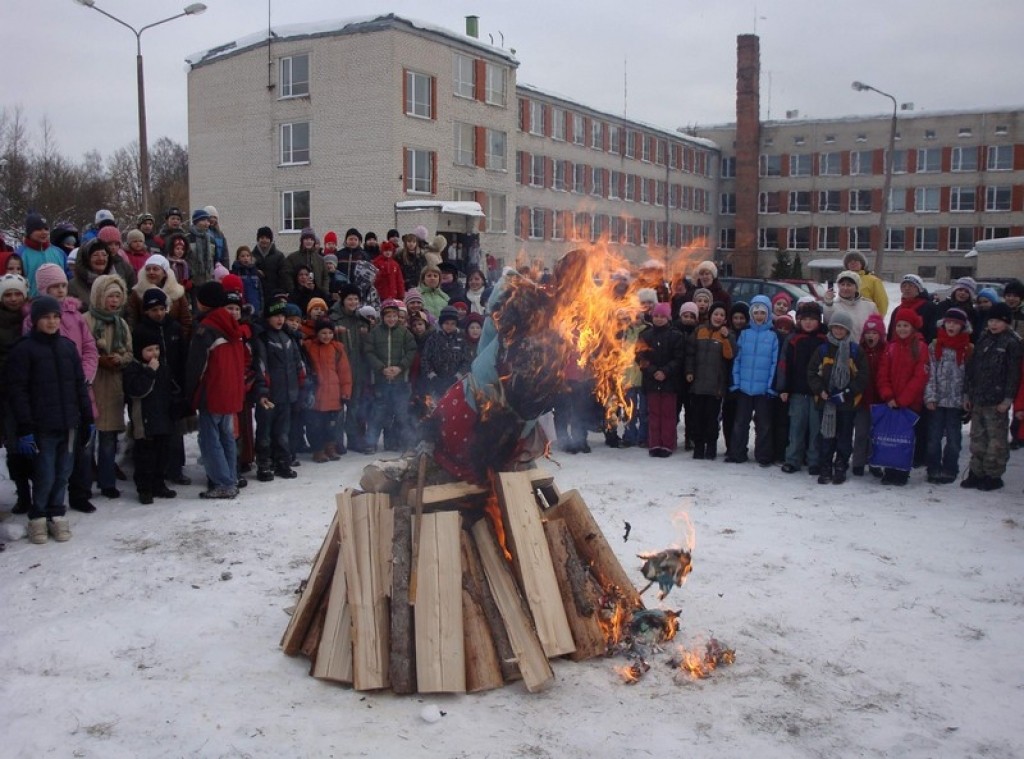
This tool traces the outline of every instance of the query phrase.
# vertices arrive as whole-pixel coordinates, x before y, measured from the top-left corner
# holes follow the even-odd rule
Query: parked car
[[[749,303],[755,295],[765,295],[770,299],[780,292],[786,292],[795,304],[798,299],[809,294],[809,292],[795,285],[782,281],[754,278],[732,277],[719,277],[719,281],[724,289],[729,293],[733,303],[740,301]]]
[[[822,300],[826,289],[825,285],[810,279],[785,279],[780,281],[793,285],[805,291],[804,295],[812,295],[817,300]]]

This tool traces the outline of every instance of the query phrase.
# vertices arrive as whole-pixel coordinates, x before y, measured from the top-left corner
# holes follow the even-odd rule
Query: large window
[[[818,250],[824,251],[839,250],[839,227],[819,227],[817,230],[818,235],[817,246]]]
[[[888,207],[889,213],[902,213],[906,211],[906,199],[907,195],[906,190],[899,188],[890,188]]]
[[[636,184],[637,176],[630,174],[626,174],[625,181],[625,195],[624,199],[628,201],[636,201],[637,197],[636,192]]]
[[[849,248],[853,250],[860,250],[862,251],[871,249],[871,227],[853,227],[849,229]]]
[[[280,79],[280,98],[288,98],[309,95],[309,54],[281,58],[279,67]]]
[[[811,209],[810,204],[810,199],[811,195],[810,191],[789,191],[789,204],[788,209],[790,213],[809,213]]]
[[[567,162],[560,160],[553,160],[553,170],[552,189],[558,191],[565,191],[568,189],[567,178]]]
[[[464,166],[475,166],[475,127],[471,124],[459,122],[454,122],[454,161],[455,165]]]
[[[898,228],[887,228],[885,246],[886,250],[906,250],[906,237],[904,228],[900,227]]]
[[[1011,231],[1010,227],[1004,227],[990,226],[984,228],[983,235],[984,233],[983,239],[989,240],[990,239],[998,239],[1011,236]]]
[[[768,214],[776,214],[780,212],[779,195],[775,192],[760,192],[758,204],[759,213]]]
[[[610,177],[608,195],[609,199],[620,199],[620,187],[622,180],[622,176],[621,172],[615,171],[610,171]]]
[[[310,124],[307,122],[283,123],[280,128],[280,163],[284,165],[305,164],[310,162]]]
[[[311,220],[310,191],[305,190],[301,191],[282,191],[281,196],[281,215],[283,231],[300,231],[304,228],[311,226]]]
[[[507,232],[507,197],[503,194],[489,194],[486,196],[487,206],[487,231],[491,233],[503,233]]]
[[[721,160],[721,178],[735,178],[736,172],[736,156],[725,158],[724,156]]]
[[[620,143],[620,134],[619,127],[615,125],[609,124],[608,127],[608,141],[609,147],[608,152],[612,154],[619,154],[620,150],[619,141]]]
[[[1008,186],[992,186],[986,188],[986,206],[985,210],[994,212],[1011,210],[1011,203],[1012,189]]]
[[[859,190],[850,190],[850,206],[849,208],[850,212],[859,213],[870,212],[872,209],[872,190],[861,189]]]
[[[972,212],[976,210],[976,188],[972,186],[957,186],[950,189],[950,212]]]
[[[832,213],[841,211],[841,192],[838,190],[825,190],[819,191],[818,206],[818,211],[824,213]]]
[[[949,250],[964,251],[970,250],[974,245],[976,240],[975,227],[949,227]]]
[[[915,250],[920,251],[938,251],[939,231],[937,227],[915,227]]]
[[[790,176],[810,176],[811,172],[812,158],[810,154],[792,154],[790,157]]]
[[[507,72],[506,67],[491,63],[486,63],[486,93],[485,98],[487,103],[502,106],[506,106],[507,90]]]
[[[475,70],[474,59],[468,56],[456,53],[453,57],[453,93],[455,96],[472,99],[475,97]]]
[[[759,176],[765,177],[781,176],[781,155],[771,155],[761,154],[759,162]]]
[[[824,176],[839,176],[841,173],[841,154],[838,152],[826,152],[819,155],[819,175]]]
[[[559,141],[565,141],[566,137],[566,113],[563,109],[557,108],[552,108],[552,139]]]
[[[533,155],[531,158],[529,184],[534,187],[544,187],[544,170],[545,160],[543,156]]]
[[[918,149],[917,154],[917,165],[916,169],[917,173],[928,173],[939,172],[941,169],[941,148],[928,148],[926,149]]]
[[[649,135],[643,135],[641,138],[641,160],[644,162],[651,162],[652,158],[652,137]]]
[[[566,239],[566,212],[555,210],[553,214],[551,239],[558,241]]]
[[[724,215],[734,215],[736,212],[736,193],[720,193],[720,213]]]
[[[626,135],[625,158],[635,158],[637,154],[637,143],[638,133],[627,129]]]
[[[405,98],[405,114],[423,118],[433,118],[432,88],[432,76],[408,70],[405,73],[405,83],[406,87]]]
[[[596,119],[595,119],[591,121],[591,148],[599,151],[603,150],[603,135],[604,123]]]
[[[789,228],[787,235],[787,247],[792,250],[809,250],[810,246],[810,227],[801,227],[799,228]]]
[[[583,194],[585,191],[585,185],[587,169],[586,165],[577,162],[573,167],[572,184],[572,192],[579,194]]]
[[[591,195],[602,196],[605,194],[604,179],[604,170],[598,167],[593,167],[591,171]]]
[[[572,139],[573,143],[579,145],[583,145],[585,141],[584,118],[581,114],[573,113],[572,116],[572,131],[573,129]]]
[[[940,190],[936,187],[918,187],[915,191],[915,212],[924,213],[938,212],[940,209]]]
[[[759,249],[778,249],[779,245],[778,229],[773,227],[768,228],[762,227],[758,229],[758,245]]]
[[[485,157],[485,166],[487,170],[498,171],[503,171],[507,170],[507,136],[505,132],[499,130],[487,129],[486,134]]]
[[[735,248],[735,244],[736,232],[735,228],[722,228],[720,231],[719,247],[724,250],[731,250]]]
[[[1008,171],[1013,169],[1013,145],[1000,145],[998,146],[989,146],[987,150],[987,169],[990,171]]]
[[[544,209],[536,208],[530,208],[529,239],[544,239],[544,218],[545,214]]]
[[[893,159],[892,174],[902,174],[907,172],[907,149],[898,149],[893,151],[892,155]]]
[[[975,146],[959,146],[953,148],[951,152],[951,170],[954,172],[969,172],[978,170],[978,148]]]
[[[864,150],[860,151],[850,151],[850,175],[871,175],[873,172],[873,159],[874,151],[870,150]]]
[[[421,193],[428,194],[434,192],[434,166],[437,155],[430,150],[407,148],[405,152],[406,171],[405,186],[406,191],[410,193]]]
[[[546,104],[535,101],[522,101],[529,104],[530,111],[529,132],[534,135],[544,135],[544,127]]]

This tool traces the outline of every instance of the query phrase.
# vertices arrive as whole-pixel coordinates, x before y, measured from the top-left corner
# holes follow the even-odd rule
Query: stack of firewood
[[[281,642],[285,654],[309,657],[313,677],[352,685],[357,691],[391,688],[395,693],[479,692],[521,679],[529,692],[539,691],[554,681],[549,659],[564,656],[576,661],[606,654],[614,618],[643,607],[642,600],[577,491],[560,494],[549,473],[536,469],[495,475],[493,491],[461,482],[404,488],[399,494],[347,490],[337,495],[337,509]]]

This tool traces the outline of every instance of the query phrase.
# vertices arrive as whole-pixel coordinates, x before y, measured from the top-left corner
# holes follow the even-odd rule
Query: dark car
[[[810,293],[795,285],[780,281],[756,278],[732,277],[720,277],[719,281],[722,286],[729,294],[733,303],[740,301],[749,303],[755,295],[765,295],[770,299],[780,292],[784,292],[789,295],[794,304],[802,297],[810,295]]]

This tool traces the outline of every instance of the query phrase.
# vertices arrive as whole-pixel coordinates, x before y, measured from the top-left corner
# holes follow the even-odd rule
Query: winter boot
[[[820,473],[817,479],[817,484],[830,484],[833,480],[832,468],[828,466],[822,466],[820,469]]]
[[[704,455],[705,460],[715,460],[717,456],[717,443],[710,443],[706,445]]]
[[[257,480],[260,482],[272,482],[275,478],[274,471],[269,468],[259,467],[257,471]]]
[[[71,537],[71,533],[69,523],[67,518],[63,516],[59,516],[48,520],[46,525],[50,535],[58,542],[67,542]]]
[[[340,453],[337,449],[336,445],[332,442],[333,443],[327,443],[323,451],[330,461],[336,461],[340,460]]]
[[[982,491],[991,491],[1000,489],[1004,487],[1004,483],[1001,477],[995,476],[985,476],[979,484],[978,489]]]
[[[846,481],[847,477],[845,468],[836,467],[833,472],[832,480],[832,484],[837,485],[841,485]]]
[[[331,460],[328,456],[324,450],[319,450],[312,453],[312,461],[315,463],[326,463]]]
[[[143,505],[151,505],[154,501],[154,497],[152,492],[146,491],[138,491],[138,497],[139,503]]]
[[[620,448],[620,439],[616,430],[609,430],[604,433],[605,441],[605,445],[610,448]]]
[[[45,517],[28,520],[28,538],[31,543],[36,544],[45,544],[48,540],[47,521]]]
[[[293,479],[297,477],[297,473],[292,469],[286,465],[279,465],[274,471],[274,475],[283,479]]]
[[[968,470],[968,476],[961,481],[960,486],[967,489],[978,489],[984,478],[974,473],[973,470]]]
[[[703,442],[698,442],[693,445],[693,459],[697,460],[701,460],[705,459],[706,446]]]

